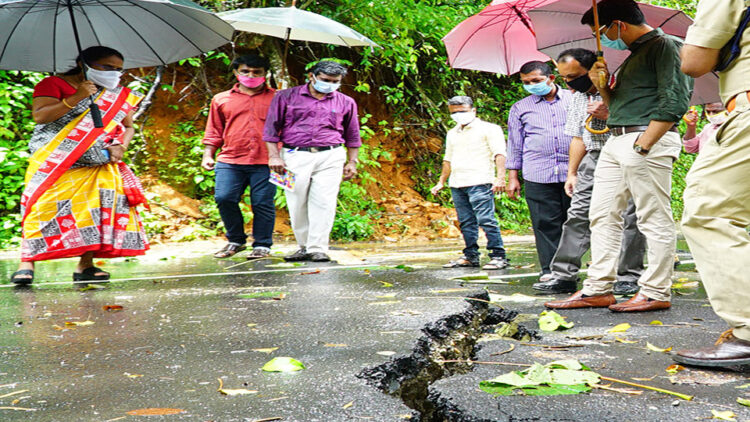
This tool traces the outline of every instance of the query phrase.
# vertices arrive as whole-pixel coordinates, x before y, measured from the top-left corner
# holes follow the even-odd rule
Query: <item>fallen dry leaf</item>
[[[647,341],[646,345],[647,349],[655,352],[664,353],[668,352],[672,350],[672,347],[665,348],[661,348],[654,345]]]
[[[269,354],[279,349],[277,348],[279,347],[274,347],[270,348],[262,348],[250,349],[255,352],[265,353]]]
[[[382,284],[382,287],[393,287],[393,284],[385,281],[379,280],[378,282]]]
[[[300,275],[307,275],[318,274],[322,272],[320,269],[315,269],[317,270],[305,272],[301,272]]]
[[[609,333],[614,333],[625,332],[632,327],[629,323],[621,323],[606,331]]]
[[[348,403],[343,406],[342,405],[342,409],[347,409],[353,406],[354,404],[354,402],[352,401]]]
[[[325,345],[324,343],[324,347],[348,347],[348,345],[346,344],[330,343],[326,343]]]
[[[666,368],[666,372],[667,372],[671,374],[675,374],[678,372],[686,369],[684,366],[676,364],[673,364]]]
[[[253,394],[257,394],[258,392],[257,390],[237,389],[223,389],[223,382],[221,378],[218,378],[219,383],[219,387],[217,391],[224,395],[232,396],[241,395]]]
[[[31,411],[35,411],[38,409],[32,408],[26,408],[10,406],[0,406],[0,410],[8,410],[25,411],[29,412]]]
[[[136,378],[143,377],[143,375],[141,374],[131,374],[126,372],[122,374],[129,378]]]
[[[105,305],[102,307],[104,311],[114,312],[123,310],[123,306],[119,305]]]
[[[65,322],[65,326],[88,326],[93,325],[96,323],[93,321],[88,320],[84,321],[67,321]]]
[[[251,327],[251,328],[256,326],[259,324],[253,323],[249,323],[248,322],[247,327]]]
[[[627,344],[631,344],[638,343],[638,341],[629,340],[621,337],[616,337],[615,340],[619,342]]]
[[[712,417],[711,419],[715,419],[728,421],[735,422],[736,420],[736,415],[733,411],[729,410],[725,411],[719,411],[711,409]]]
[[[647,378],[630,378],[637,381],[651,381],[657,377],[657,375],[654,375],[654,376]]]
[[[126,412],[128,415],[135,416],[145,416],[168,415],[173,415],[183,413],[186,411],[182,409],[172,408],[144,408],[142,409],[138,409]]]

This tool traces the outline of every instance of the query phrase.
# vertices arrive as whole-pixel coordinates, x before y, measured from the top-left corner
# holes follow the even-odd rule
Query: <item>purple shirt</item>
[[[277,92],[271,103],[264,127],[263,141],[275,143],[282,142],[285,147],[316,147],[336,145],[344,143],[348,147],[358,148],[361,144],[356,102],[350,97],[337,91],[329,94],[319,100],[312,96],[309,92],[307,84]]]
[[[540,96],[534,95],[529,96],[517,102],[511,107],[508,120],[508,152],[506,168],[510,170],[522,170],[524,180],[538,183],[560,183],[565,182],[567,175],[569,145],[572,137],[564,134],[567,106],[571,100],[571,93],[557,86],[557,92],[554,100],[550,103]]]

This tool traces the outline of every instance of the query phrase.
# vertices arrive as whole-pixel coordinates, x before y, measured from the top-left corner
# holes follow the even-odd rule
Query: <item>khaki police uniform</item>
[[[728,322],[737,338],[750,341],[750,239],[746,229],[750,223],[750,103],[747,93],[750,89],[750,28],[742,35],[740,56],[726,69],[719,73],[721,100],[732,110],[727,120],[712,139],[706,142],[687,177],[687,187],[684,194],[685,207],[682,227],[714,310],[722,318]],[[695,21],[688,31],[685,44],[714,49],[720,49],[730,41],[741,21],[750,1],[740,0],[700,0]]]

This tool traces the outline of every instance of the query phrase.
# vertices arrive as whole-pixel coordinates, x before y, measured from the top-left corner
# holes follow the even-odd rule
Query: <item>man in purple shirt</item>
[[[337,91],[348,69],[334,61],[319,61],[308,75],[308,83],[278,92],[271,103],[265,124],[263,138],[269,147],[269,166],[273,171],[281,173],[287,170],[295,175],[294,189],[284,189],[293,230],[300,249],[284,258],[288,261],[304,261],[325,262],[331,260],[327,254],[330,234],[335,217],[337,198],[341,181],[353,178],[357,173],[358,151],[361,144],[356,103],[352,98]],[[280,154],[276,145],[280,141],[284,145]]]
[[[547,64],[539,61],[532,61],[521,66],[520,77],[525,90],[532,94],[514,104],[509,112],[508,127],[508,154],[506,166],[509,171],[509,181],[505,191],[512,200],[520,196],[521,186],[519,171],[521,171],[525,187],[525,196],[530,212],[542,274],[540,278],[541,283],[551,278],[550,264],[558,246],[570,201],[564,189],[567,174],[569,145],[572,137],[565,135],[566,112],[572,94],[554,83],[555,77]]]

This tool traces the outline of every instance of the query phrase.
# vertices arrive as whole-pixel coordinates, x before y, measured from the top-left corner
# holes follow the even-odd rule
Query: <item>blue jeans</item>
[[[495,214],[495,208],[494,195],[491,189],[491,184],[478,185],[459,188],[451,188],[452,196],[466,248],[462,251],[468,260],[478,260],[480,255],[477,243],[478,237],[478,228],[483,227],[487,240],[487,246],[490,258],[505,258],[506,253],[504,247],[498,223]]]
[[[247,187],[250,186],[251,206],[253,214],[253,224],[252,235],[254,239],[252,247],[271,247],[273,241],[272,237],[275,223],[275,209],[274,198],[277,187],[269,182],[269,167],[265,165],[242,165],[217,162],[215,168],[215,199],[225,228],[228,241],[244,245],[248,236],[244,233],[244,222],[242,213],[239,207],[239,202]]]

